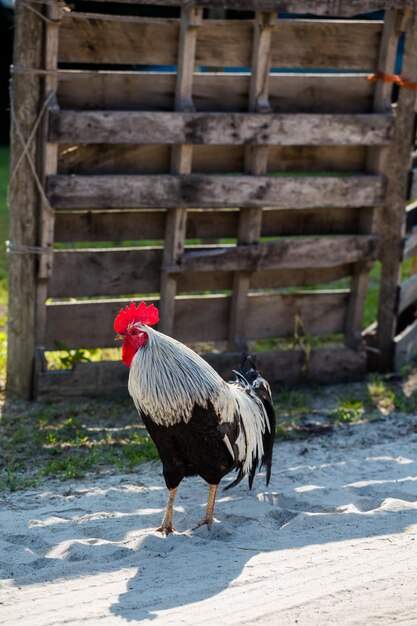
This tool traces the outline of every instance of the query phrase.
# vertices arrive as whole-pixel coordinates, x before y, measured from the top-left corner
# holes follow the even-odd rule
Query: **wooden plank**
[[[165,221],[164,210],[146,210],[140,211],[127,210],[123,211],[98,211],[58,212],[55,223],[55,241],[63,243],[71,242],[132,241],[160,240],[164,239]],[[357,234],[360,209],[337,209],[291,210],[263,210],[261,237],[301,235]],[[189,210],[187,214],[186,239],[201,239],[201,243],[210,242],[214,239],[225,238],[235,238],[238,225],[238,210],[213,210]]]
[[[50,114],[49,140],[63,143],[178,144],[239,145],[243,144],[272,145],[379,145],[388,143],[392,140],[395,117],[390,114],[335,115],[327,114],[271,114],[261,117],[255,113],[207,113],[99,111],[57,111]]]
[[[252,290],[261,289],[269,289],[291,287],[303,287],[329,283],[350,276],[352,272],[352,265],[349,264],[326,268],[317,268],[260,270],[252,275],[250,285]],[[233,272],[212,272],[208,273],[188,272],[178,275],[178,293],[183,293],[201,292],[202,290],[215,291],[231,290],[233,285]]]
[[[167,174],[170,170],[170,147],[159,145],[82,145],[69,145],[65,144],[60,146],[59,155],[58,174],[94,174],[101,175],[108,174],[112,175],[120,173],[125,174]]]
[[[175,111],[192,111],[194,107],[192,99],[192,91],[198,29],[202,26],[203,10],[192,7],[181,9],[180,33],[178,42],[177,63],[177,76],[175,98]],[[166,213],[165,240],[163,258],[163,266],[177,262],[183,252],[185,243],[187,216],[187,210],[180,201],[173,210]],[[175,298],[177,290],[176,277],[165,273],[162,268],[160,287],[161,296],[160,317],[160,329],[167,334],[172,334],[175,314]],[[179,141],[173,148],[171,158],[171,173],[180,175],[189,174],[192,169],[192,147],[188,141],[181,146]]]
[[[400,283],[399,288],[399,294],[397,314],[401,314],[404,310],[416,302],[417,302],[417,273],[409,278]]]
[[[316,335],[342,332],[348,294],[345,290],[326,292],[313,291],[288,294],[253,294],[249,296],[247,335],[249,339],[258,339],[272,337],[292,337],[294,330],[294,318],[296,314],[300,315],[309,332]],[[62,341],[69,348],[115,347],[114,339],[113,320],[124,301],[100,300],[95,302],[55,303],[47,305],[48,338],[47,349],[56,349],[55,341]],[[182,342],[223,341],[228,338],[228,322],[231,300],[230,296],[212,296],[177,297],[175,320],[173,328],[174,336]],[[152,301],[148,297],[144,301]]]
[[[121,109],[126,110],[156,110],[167,111],[172,110],[174,105],[176,74],[172,72],[168,73],[158,72],[114,71],[70,70],[60,70],[59,75],[58,98],[61,109],[83,109],[92,110],[100,108],[110,110]]]
[[[170,172],[170,145],[92,144],[61,144],[59,152],[59,174],[165,174]],[[310,173],[315,172],[366,172],[366,147],[355,146],[268,146],[268,172]],[[193,173],[235,173],[244,171],[244,146],[221,146],[193,145]]]
[[[404,221],[404,215],[408,185],[408,172],[410,167],[412,154],[412,139],[414,124],[415,93],[406,89],[401,89],[399,94],[396,109],[395,138],[390,148],[384,172],[388,179],[387,196],[386,202],[381,213],[381,276],[378,315],[378,324],[377,347],[380,352],[378,362],[379,368],[386,369],[392,367],[394,358],[393,341],[396,323],[397,289],[400,268],[402,248],[402,232]],[[417,14],[414,10],[410,15],[406,28],[402,72],[410,81],[417,81],[417,59],[414,52],[417,45]]]
[[[73,370],[62,370],[38,372],[36,381],[37,401],[56,401],[56,397],[63,398],[85,397],[92,398],[108,398],[127,397],[127,389],[129,370],[122,361],[104,361],[91,363],[78,363]]]
[[[417,199],[417,169],[413,168],[412,170],[411,168],[411,185],[409,199],[413,200]]]
[[[413,8],[413,0],[352,0],[348,3],[343,0],[193,0],[193,6],[208,6],[212,8],[225,8],[246,11],[279,11],[293,13],[333,16],[350,17],[365,13],[394,8],[402,8],[406,7]],[[140,3],[145,4],[171,6],[188,6],[191,0],[145,0]],[[138,0],[95,0],[106,2],[119,2],[136,4]]]
[[[371,266],[367,263],[361,263],[356,266],[352,277],[351,296],[347,318],[346,333],[346,344],[353,349],[362,343],[362,331],[363,317],[368,288],[369,273]],[[378,57],[377,70],[388,74],[394,73],[396,64],[399,36],[398,21],[400,16],[398,11],[386,11]],[[392,110],[391,100],[392,86],[384,81],[378,81],[375,87],[373,108],[375,112],[383,114],[391,114]],[[386,145],[382,148],[373,146],[368,150],[367,171],[382,173],[386,170],[386,164],[390,149]],[[375,232],[378,228],[377,220],[381,207],[378,211],[374,208],[362,212],[359,224],[359,232],[364,233]]]
[[[44,79],[44,98],[49,100],[48,108],[42,122],[41,137],[41,151],[40,163],[41,179],[44,187],[47,176],[57,174],[58,158],[58,146],[56,142],[48,140],[49,116],[53,110],[58,108],[56,97],[58,79],[56,75],[59,38],[59,29],[63,14],[62,5],[58,2],[52,2],[46,6],[46,15],[47,19],[44,37],[44,69],[51,73],[46,75]],[[45,340],[45,334],[46,316],[45,305],[47,297],[48,282],[52,272],[53,256],[54,230],[55,213],[43,197],[40,205],[39,226],[39,244],[45,251],[39,258],[36,294],[37,309],[36,316],[36,336],[37,350],[42,351]]]
[[[375,175],[351,176],[326,176],[316,177],[310,176],[256,177],[239,175],[235,176],[214,176],[194,175],[172,176],[69,176],[57,175],[48,178],[47,191],[51,203],[56,209],[83,208],[113,208],[162,207],[173,208],[180,206],[193,208],[198,207],[220,208],[242,206],[262,207],[267,206],[287,208],[360,207],[381,204],[385,198],[385,181],[383,177]]]
[[[140,63],[144,65],[176,65],[176,61],[179,32],[179,22],[175,19],[164,19],[129,16],[81,13],[70,11],[62,22],[59,46],[59,63],[116,64],[127,65]],[[163,45],[154,46],[156,41],[163,42]]]
[[[374,258],[376,254],[376,238],[368,237],[346,236],[333,239],[323,238],[299,239],[249,246],[243,248],[207,246],[194,251],[192,247],[186,249],[180,264],[167,267],[174,273],[179,274],[217,272],[274,270],[306,270],[332,268],[368,258]],[[162,248],[142,248],[87,249],[64,251],[59,250],[54,253],[54,270],[48,285],[48,298],[88,297],[157,292],[159,288],[159,272],[162,265]],[[201,275],[181,278],[180,289],[207,290],[216,284],[216,279]],[[253,287],[268,287],[267,279],[271,278],[271,287],[279,287],[278,278],[283,279],[283,286],[292,284],[297,272],[285,278],[285,272],[273,278],[269,275],[256,277]],[[314,272],[315,282],[325,282],[325,275],[321,278],[319,272]],[[231,288],[223,285],[221,289]]]
[[[397,373],[401,373],[403,366],[409,364],[412,360],[417,352],[417,319],[413,323],[408,326],[398,335],[394,339],[395,353],[394,368]]]
[[[305,354],[300,350],[271,351],[256,353],[257,367],[271,383],[281,383],[294,384],[307,381],[326,384],[333,383],[359,381],[366,375],[366,353],[340,348],[312,349],[310,356],[308,372],[305,371]],[[119,360],[95,363],[79,363],[73,370],[53,371],[46,371],[38,375],[38,400],[54,400],[58,397],[97,397],[104,398],[127,397],[128,368]],[[226,381],[233,378],[232,371],[240,364],[241,353],[203,354],[203,356],[220,374]]]
[[[343,236],[335,238],[300,238],[274,241],[270,243],[252,244],[244,246],[204,249],[200,251],[193,251],[187,252],[181,257],[181,262],[166,269],[174,273],[180,273],[190,271],[208,272],[215,271],[256,271],[260,269],[287,268],[292,269],[310,267],[330,267],[336,265],[375,259],[378,253],[378,237],[374,235],[358,235],[356,236]]]
[[[109,241],[113,242],[126,241],[162,240],[164,236],[165,222],[165,210],[154,210],[134,211],[128,210],[121,212],[112,211],[104,212],[58,212],[55,223],[55,241],[60,243],[93,242],[102,242]]]
[[[301,350],[295,350],[262,352],[255,354],[257,367],[271,383],[284,383],[295,384],[308,381],[312,382],[329,384],[339,382],[350,382],[362,380],[366,374],[366,351],[356,351],[345,348],[328,348],[316,349],[312,348],[308,362],[308,367],[306,371],[306,360],[305,353]],[[204,355],[206,359],[219,373],[223,378],[230,379],[230,371],[237,367],[239,351],[234,353],[212,354]]]
[[[37,230],[38,192],[29,162],[23,155],[24,146],[22,142],[27,142],[37,119],[41,94],[40,78],[36,75],[13,74],[11,84],[11,95],[15,118],[12,115],[11,136],[11,154],[10,171],[15,175],[11,178],[9,192],[10,220],[9,238],[12,243],[27,246],[37,245]],[[35,316],[36,304],[36,290],[35,255],[27,254],[10,254],[9,259],[8,343],[7,371],[7,388],[9,392],[30,399],[32,392],[32,384],[36,326]],[[43,42],[39,34],[39,18],[23,3],[16,3],[16,22],[14,30],[14,64],[18,66],[40,68]],[[35,163],[37,151],[36,136],[28,147],[28,156]]]
[[[162,255],[161,250],[150,250],[134,256],[144,261],[148,272],[138,272],[137,267],[133,268],[125,261],[126,257],[108,252],[103,255],[85,252],[81,255],[61,253],[57,254],[54,271],[49,287],[49,297],[93,297],[101,295],[119,295],[125,293],[143,293],[156,292],[158,288],[158,278]],[[350,263],[333,267],[276,269],[259,270],[252,276],[251,289],[266,289],[292,287],[302,287],[328,283],[351,275],[352,269]],[[233,275],[231,271],[218,271],[216,272],[188,272],[179,275],[177,281],[178,294],[206,291],[223,291],[232,289]],[[98,270],[94,271],[94,280],[90,280],[94,269],[98,266]]]
[[[162,262],[162,248],[141,248],[137,249],[121,248],[113,249],[66,251],[55,251],[54,256],[54,270],[48,285],[48,297],[86,297],[119,295],[127,293],[146,293],[159,291],[159,273]]]
[[[264,289],[293,287],[303,287],[315,285],[322,285],[336,281],[351,275],[352,271],[352,264],[346,264],[323,268],[316,268],[312,267],[280,270],[259,270],[253,276],[251,282],[251,289]],[[184,277],[191,276],[190,274],[183,274]]]
[[[359,231],[357,227],[360,214],[363,209],[338,208],[336,209],[316,209],[301,210],[281,209],[277,210],[271,209],[263,211],[261,237],[280,236],[303,235],[350,234],[355,234]]]
[[[381,30],[381,22],[371,21],[313,20],[286,20],[279,21],[274,29],[272,41],[272,66],[296,68],[365,70],[376,68]]]
[[[324,172],[328,173],[335,172],[359,172],[366,172],[366,158],[368,148],[359,146],[269,146],[268,153],[268,173],[277,173],[281,172],[296,173],[296,172],[303,173]],[[207,151],[211,149],[210,147],[197,147],[197,151],[203,149]]]
[[[402,259],[405,260],[412,257],[417,256],[417,229],[407,235],[404,242],[403,255]]]
[[[62,109],[86,109],[166,111],[173,111],[175,95],[175,73],[152,72],[61,70],[59,74],[58,97],[59,104]],[[365,113],[372,110],[374,85],[366,79],[367,74],[350,73],[324,74],[326,73],[299,73],[271,74],[269,78],[270,105],[275,112],[326,113]],[[197,111],[215,111],[246,112],[250,77],[247,73],[204,73],[194,73],[193,88],[193,102]],[[341,91],[345,97],[340,98]]]
[[[72,11],[66,15],[61,28],[59,63],[112,64],[176,65],[179,34],[179,20],[113,15],[79,13]],[[294,68],[373,70],[376,65],[381,23],[374,20],[370,21],[310,20],[280,20],[274,27],[271,50],[273,67]],[[195,54],[195,64],[208,67],[249,67],[251,60],[251,44],[253,24],[246,20],[213,20],[206,19],[202,23]],[[163,41],[165,45],[153,46],[154,41]]]
[[[276,13],[263,13],[257,12],[255,16],[252,45],[251,74],[249,89],[248,112],[256,112],[255,118],[261,120],[260,113],[268,114],[271,110],[269,102],[269,80],[271,61],[271,45],[273,28],[276,22]],[[248,295],[250,283],[250,273],[243,271],[234,274],[232,292],[232,298],[230,311],[229,348],[243,350],[247,348],[246,340],[247,334],[248,308],[249,304]],[[237,245],[254,244],[259,241],[262,225],[262,212],[260,208],[248,207],[242,207],[240,211],[237,238]],[[258,176],[267,174],[268,156],[268,149],[266,145],[246,145],[244,155],[244,161],[245,173]],[[263,114],[262,119],[269,119]]]

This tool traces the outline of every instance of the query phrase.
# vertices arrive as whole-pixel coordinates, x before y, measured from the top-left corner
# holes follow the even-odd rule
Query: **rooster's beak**
[[[123,340],[126,338],[123,335],[119,334],[117,336],[116,334],[115,341],[121,340]]]

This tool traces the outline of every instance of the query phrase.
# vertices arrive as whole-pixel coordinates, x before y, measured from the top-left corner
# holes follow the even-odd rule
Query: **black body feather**
[[[183,421],[169,426],[155,423],[150,415],[146,415],[141,410],[141,416],[148,431],[157,448],[162,462],[165,481],[169,489],[177,487],[185,476],[199,475],[208,483],[217,485],[224,476],[235,468],[238,474],[235,480],[225,488],[228,489],[238,484],[244,478],[243,466],[245,461],[235,461],[238,456],[237,440],[243,424],[239,420],[239,416],[232,422],[221,422],[210,401],[205,409],[195,404],[191,418],[187,423]],[[268,417],[270,429],[265,431],[263,438],[264,453],[262,459],[255,458],[248,476],[250,489],[257,469],[264,465],[266,469],[266,483],[268,485],[271,473],[272,455],[275,431],[275,414],[268,383],[258,373],[253,365],[247,370],[242,366],[235,382],[249,394],[256,394],[263,404]],[[234,454],[234,458],[223,440],[226,434]]]

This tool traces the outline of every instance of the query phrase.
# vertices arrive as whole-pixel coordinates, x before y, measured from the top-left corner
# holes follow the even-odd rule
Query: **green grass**
[[[98,401],[63,401],[52,404],[32,403],[11,399],[5,401],[0,422],[0,489],[14,490],[34,485],[44,477],[56,477],[64,480],[83,477],[88,472],[98,473],[112,469],[119,471],[133,471],[144,461],[157,459],[157,452],[145,429],[139,422],[136,410],[130,399],[108,402]]]

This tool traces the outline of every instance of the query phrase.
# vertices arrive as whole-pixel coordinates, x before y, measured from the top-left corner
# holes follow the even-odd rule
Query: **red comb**
[[[114,326],[115,331],[120,334],[126,331],[127,327],[133,322],[139,322],[148,325],[155,325],[159,320],[159,313],[157,308],[152,304],[148,306],[143,301],[136,306],[134,302],[132,302],[124,308],[121,309],[115,319]]]

